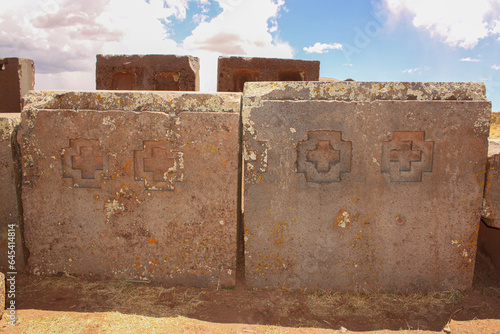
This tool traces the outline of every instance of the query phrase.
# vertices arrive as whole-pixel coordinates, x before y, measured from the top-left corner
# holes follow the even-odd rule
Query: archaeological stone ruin
[[[199,68],[200,70],[199,58],[188,56],[166,55],[97,55],[96,72],[96,90],[156,90],[179,91],[199,91]]]
[[[218,71],[217,92],[242,92],[245,82],[274,81],[318,81],[319,77],[320,61],[288,59],[248,58],[241,57],[219,57],[218,62]]]
[[[25,94],[34,89],[34,65],[33,60],[21,58],[14,58],[0,58],[0,113],[20,113],[22,109],[22,98]]]
[[[249,286],[353,290],[358,289],[395,291],[463,289],[471,286],[483,193],[491,104],[486,100],[484,85],[452,83],[367,83],[345,82],[329,84],[313,82],[294,83],[251,83],[246,86],[242,113],[245,165],[244,220],[246,243],[246,279]]]
[[[489,251],[488,244],[499,240],[489,229],[499,228],[498,195],[498,156],[488,157],[488,137],[491,109],[483,83],[355,82],[319,82],[319,62],[235,57],[219,59],[219,92],[199,93],[198,59],[188,56],[97,56],[96,91],[16,91],[23,107],[0,116],[0,227],[0,271],[47,275],[63,274],[100,279],[118,279],[200,287],[241,286],[260,288],[298,288],[364,291],[439,291],[471,288],[481,219],[490,225],[479,239],[480,250]],[[18,75],[9,78],[12,85],[31,84],[34,79],[18,66]],[[10,266],[7,254],[15,246],[15,269]]]

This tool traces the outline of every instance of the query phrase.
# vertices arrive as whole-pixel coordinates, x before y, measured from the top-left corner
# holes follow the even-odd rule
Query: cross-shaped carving
[[[331,166],[337,164],[340,160],[340,151],[333,149],[329,140],[318,140],[317,146],[314,150],[308,151],[307,157],[307,161],[314,163],[316,170],[320,173],[328,173]]]
[[[411,171],[411,162],[417,162],[421,161],[421,157],[422,151],[420,150],[413,150],[413,141],[401,141],[400,146],[396,149],[390,151],[390,162],[399,162],[400,167],[400,171]]]
[[[341,174],[349,173],[351,169],[352,149],[352,142],[342,140],[342,133],[339,131],[331,131],[319,130],[317,131],[309,131],[307,134],[307,139],[298,143],[297,148],[297,172],[305,174],[306,182],[321,183],[341,182]]]
[[[425,131],[393,131],[391,140],[382,142],[381,172],[389,174],[391,182],[422,182],[422,173],[432,173],[434,145],[434,141],[425,141]]]
[[[148,190],[162,191],[169,190],[174,190],[173,182],[182,182],[184,177],[182,171],[184,167],[183,152],[175,150],[172,143],[168,141],[143,141],[143,150],[138,150],[134,151],[134,173],[135,179],[144,181],[145,188]]]
[[[70,140],[70,146],[63,149],[61,155],[63,171],[63,178],[73,178],[73,187],[78,188],[100,188],[102,180],[108,179],[108,161],[107,156],[100,147],[100,141],[97,139],[78,138]]]
[[[175,163],[173,158],[168,158],[167,154],[167,150],[156,147],[152,148],[152,158],[144,158],[144,172],[152,172],[154,181],[164,181],[165,175],[171,167],[173,167]]]
[[[79,155],[72,156],[72,165],[73,169],[77,169],[81,170],[83,180],[84,179],[95,179],[95,170],[103,170],[104,165],[103,160],[102,152],[95,147],[91,146],[81,146],[80,149]]]

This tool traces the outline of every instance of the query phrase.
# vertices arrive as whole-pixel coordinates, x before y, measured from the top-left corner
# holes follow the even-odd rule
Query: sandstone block
[[[69,92],[51,93],[34,91],[27,98],[18,137],[22,155],[23,195],[26,246],[30,250],[29,271],[34,274],[54,274],[60,272],[78,275],[122,279],[147,280],[192,286],[223,285],[234,284],[236,248],[238,164],[238,134],[240,94],[210,94],[159,92]]]
[[[319,75],[320,61],[289,59],[263,58],[229,57],[219,57],[218,62],[218,81],[217,90],[220,92],[242,92],[245,82],[274,81],[315,81],[319,80]]]
[[[318,288],[322,289],[384,291],[414,291],[468,289],[472,284],[488,147],[488,136],[491,105],[486,99],[484,85],[473,83],[441,83],[283,82],[279,83],[250,83],[246,84],[242,111],[244,163],[244,223],[247,284],[254,287]]]
[[[478,238],[478,256],[482,256],[484,261],[490,266],[494,275],[498,279],[500,279],[500,229],[491,227],[482,222],[480,226]]]
[[[490,141],[490,145],[489,156],[487,166],[486,179],[486,183],[483,202],[482,215],[482,219],[489,227],[500,228],[500,153],[496,153],[497,149],[497,141]]]
[[[33,61],[29,59],[19,58],[0,58],[0,113],[20,113],[22,109],[21,100],[24,95],[28,93],[28,91],[34,89],[34,72],[35,70]]]
[[[5,276],[1,271],[0,273],[0,320],[1,318],[2,320],[5,309],[5,300],[6,302],[5,293]]]
[[[198,58],[190,56],[164,55],[97,55],[96,72],[96,90],[153,90],[176,91],[199,91],[199,71],[200,67]]]
[[[2,116],[9,115],[9,117],[0,117],[0,183],[3,187],[0,187],[0,271],[9,272],[24,271],[24,257],[22,237],[22,219],[19,210],[19,198],[18,187],[20,184],[20,175],[15,138],[15,132],[20,120],[20,114],[2,114]]]

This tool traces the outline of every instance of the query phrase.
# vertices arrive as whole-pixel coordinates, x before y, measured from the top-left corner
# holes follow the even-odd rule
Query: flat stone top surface
[[[466,100],[486,101],[485,83],[442,82],[312,82],[249,82],[245,84],[244,95],[244,105],[259,105],[261,100],[328,100],[369,102],[376,100]]]
[[[5,58],[0,58],[0,61],[7,60],[13,60],[21,62],[33,62],[33,60],[32,59],[16,57],[3,57]]]
[[[21,116],[21,113],[3,113],[1,114],[0,115],[0,119],[5,118],[11,119],[15,119],[20,120]]]
[[[102,110],[150,111],[171,112],[185,111],[196,112],[239,112],[242,93],[210,93],[158,91],[139,92],[135,91],[32,91],[23,98],[25,107],[39,109],[61,109],[84,110]]]
[[[152,54],[148,55],[144,54],[138,55],[125,55],[105,54],[100,54],[96,55],[97,58],[108,59],[118,58],[137,59],[152,58],[152,59],[156,58],[160,59],[165,58],[197,58],[192,56],[186,55],[177,55],[173,54],[169,55],[164,55]]]
[[[490,157],[492,156],[500,153],[500,139],[489,139],[489,143],[488,156]]]
[[[244,62],[261,62],[263,63],[276,62],[276,61],[284,63],[289,62],[287,63],[301,62],[314,64],[312,63],[319,63],[319,61],[315,60],[292,59],[284,58],[275,58],[253,57],[249,57],[229,56],[231,57],[219,56],[219,61]]]
[[[176,63],[176,64],[184,62],[192,64],[199,68],[199,63],[200,59],[198,57],[179,55],[107,55],[97,54],[96,57],[98,63],[102,65],[119,66],[125,66],[132,65],[136,62],[151,62],[155,64]]]

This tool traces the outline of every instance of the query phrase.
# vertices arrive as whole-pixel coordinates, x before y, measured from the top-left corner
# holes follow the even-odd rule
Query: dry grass
[[[53,308],[32,306],[18,311],[19,321],[16,327],[7,327],[4,319],[0,324],[0,332],[17,334],[22,333],[86,334],[95,333],[292,333],[335,333],[339,331],[328,331],[320,328],[339,328],[340,324],[354,331],[364,331],[364,327],[375,329],[385,328],[398,329],[403,333],[413,333],[417,330],[437,330],[426,319],[435,317],[440,326],[444,326],[467,294],[457,291],[425,293],[393,294],[349,292],[337,292],[318,290],[279,290],[269,291],[256,289],[252,291],[213,290],[175,287],[171,288],[121,281],[106,281],[94,282],[68,277],[29,278],[19,291],[27,299],[35,298],[47,301],[59,294],[65,297],[63,306],[56,300]],[[240,324],[220,324],[214,312],[214,307],[220,312],[234,312],[238,309],[247,314],[259,313],[265,317],[272,317],[274,326],[245,325],[244,317],[234,321]],[[500,289],[493,287],[484,289],[484,295],[500,296]],[[283,325],[296,328],[277,327]],[[206,322],[192,318],[211,321]]]
[[[500,112],[494,112],[496,113],[492,113],[491,120],[490,131],[489,138],[492,139],[500,139]]]
[[[394,294],[372,293],[344,292],[332,292],[319,290],[310,293],[306,301],[306,304],[312,314],[318,317],[331,319],[334,321],[345,318],[354,319],[359,319],[359,321],[380,325],[380,319],[407,319],[409,314],[416,320],[419,318],[424,318],[430,314],[437,317],[449,314],[454,307],[464,299],[464,293],[459,291],[434,292],[429,293]]]
[[[22,293],[26,295],[34,294],[35,291],[45,290],[60,291],[70,290],[79,292],[80,298],[75,299],[75,307],[84,305],[92,311],[99,312],[114,311],[126,314],[139,314],[154,317],[163,317],[186,316],[202,303],[200,297],[206,292],[195,289],[184,289],[184,291],[174,288],[167,289],[160,286],[151,286],[147,284],[141,284],[124,281],[110,281],[90,282],[73,278],[59,277],[45,277],[36,281],[36,284],[31,284],[22,288]],[[95,309],[92,308],[96,305]]]

